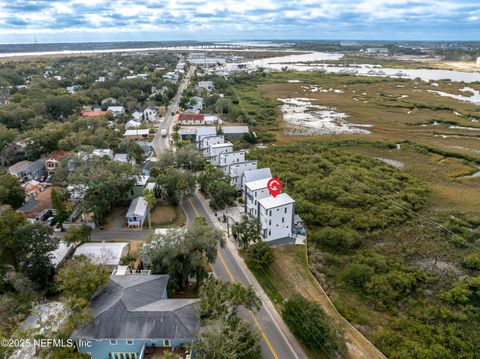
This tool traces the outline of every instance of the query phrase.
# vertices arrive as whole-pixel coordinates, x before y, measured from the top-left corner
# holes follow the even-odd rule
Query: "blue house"
[[[98,290],[89,303],[89,307],[92,311],[93,320],[81,328],[77,328],[71,337],[76,342],[79,352],[88,354],[94,359],[145,359],[149,357],[148,353],[157,350],[174,350],[191,343],[200,327],[200,323],[198,302],[193,299],[167,299],[167,291],[168,275],[125,274],[127,275],[112,275],[107,283]]]

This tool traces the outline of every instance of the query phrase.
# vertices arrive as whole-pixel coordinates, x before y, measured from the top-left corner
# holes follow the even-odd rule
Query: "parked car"
[[[46,221],[46,224],[50,226],[53,226],[56,222],[55,217],[51,216],[53,217],[49,217]]]

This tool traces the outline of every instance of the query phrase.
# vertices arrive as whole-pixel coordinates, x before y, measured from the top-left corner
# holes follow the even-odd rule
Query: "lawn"
[[[179,227],[185,224],[186,218],[180,206],[175,206],[158,202],[151,214],[152,226],[153,228],[164,227]]]

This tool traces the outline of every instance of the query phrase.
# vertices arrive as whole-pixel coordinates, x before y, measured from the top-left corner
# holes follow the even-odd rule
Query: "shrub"
[[[360,288],[365,287],[367,283],[371,280],[375,273],[374,269],[368,265],[360,263],[353,263],[348,266],[346,271],[344,275],[344,280],[355,287]]]
[[[247,249],[247,255],[246,262],[249,267],[255,270],[259,270],[268,268],[273,262],[275,258],[274,252],[272,248],[268,243],[264,242],[260,242],[252,245]]]
[[[282,315],[285,322],[292,331],[294,335],[300,339],[308,348],[318,352],[326,353],[330,357],[336,356],[336,353],[345,353],[345,345],[341,331],[336,325],[325,313],[319,304],[310,301],[298,295],[286,300]]]
[[[480,254],[478,253],[473,253],[469,255],[467,255],[464,259],[463,264],[466,268],[474,270],[480,270]]]
[[[361,238],[359,234],[355,230],[349,229],[327,227],[313,234],[312,239],[315,243],[321,247],[326,248],[333,250],[337,252],[345,252],[351,249],[359,246],[361,242]]]

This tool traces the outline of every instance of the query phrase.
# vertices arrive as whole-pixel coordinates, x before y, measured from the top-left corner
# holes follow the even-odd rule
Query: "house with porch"
[[[241,151],[236,151],[221,153],[219,154],[218,159],[219,164],[218,165],[223,171],[227,176],[229,173],[229,169],[230,165],[242,162],[244,162],[247,151],[243,150],[239,150]]]
[[[207,153],[208,159],[212,164],[217,166],[220,164],[219,159],[219,155],[223,153],[232,152],[233,152],[233,144],[229,142],[225,143],[215,144],[210,145]]]
[[[208,152],[210,145],[222,144],[225,143],[223,135],[211,135],[209,136],[203,137],[201,141],[199,143],[199,148],[203,153],[204,157],[208,157]]]
[[[146,188],[150,177],[147,175],[140,175],[136,177],[136,181],[134,185],[126,192],[125,191],[124,198],[126,200],[131,200],[137,197],[142,196],[143,196],[144,191]]]
[[[127,225],[130,228],[142,228],[143,224],[147,217],[148,213],[148,205],[146,200],[142,195],[133,199],[130,205],[126,215]]]
[[[145,353],[159,351],[177,351],[193,342],[196,334],[200,328],[199,305],[196,299],[169,299],[167,293],[168,275],[131,274],[127,272],[123,275],[112,275],[106,284],[99,288],[89,303],[93,319],[83,326],[77,328],[70,337],[76,342],[79,352],[90,355],[92,359],[140,359],[145,357]],[[80,341],[89,341],[90,347],[80,345]]]
[[[268,183],[271,178],[264,178],[262,179],[245,183],[244,199],[245,207],[245,211],[247,215],[253,218],[257,218],[258,214],[258,201],[269,196]]]
[[[66,152],[62,150],[54,154],[48,158],[45,162],[45,167],[48,174],[49,175],[53,175],[57,169],[61,167],[61,159],[66,156]]]
[[[249,161],[245,161],[237,163],[231,164],[229,167],[229,172],[228,174],[231,180],[232,185],[233,185],[240,191],[242,187],[241,185],[244,172],[252,170],[256,170],[258,162],[255,160],[247,160]]]
[[[33,162],[29,161],[22,161],[17,163],[13,165],[8,168],[8,172],[13,176],[17,177],[22,183],[29,180],[38,180],[46,174],[45,165],[46,158],[42,158]]]
[[[272,178],[272,174],[270,168],[259,168],[261,169],[256,169],[248,170],[244,171],[244,172],[241,178],[241,186],[242,192],[246,193],[245,192],[245,185],[246,183],[255,181],[266,178]]]
[[[295,204],[295,200],[285,193],[281,193],[275,197],[269,196],[262,198],[258,200],[258,219],[261,226],[261,235],[264,241],[268,241],[272,244],[278,244],[295,243],[294,228]]]

